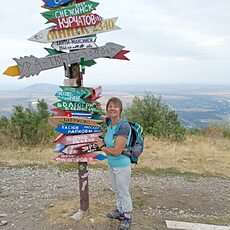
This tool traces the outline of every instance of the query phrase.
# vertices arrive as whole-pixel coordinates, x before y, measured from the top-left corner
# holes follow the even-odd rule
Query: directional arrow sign
[[[33,56],[28,57],[28,56],[23,57],[18,59],[19,58],[13,58],[17,63],[19,67],[20,71],[20,78],[27,77],[35,75],[38,75],[41,71],[54,68],[59,67],[64,65],[64,63],[67,65],[78,63],[80,63],[81,58],[84,58],[86,60],[90,60],[103,57],[109,57],[111,58],[124,48],[125,47],[114,43],[107,43],[105,44],[107,45],[96,48],[88,48],[83,50],[73,51],[74,52],[60,54],[46,57],[42,58],[38,58]]]
[[[101,133],[94,133],[90,134],[76,135],[64,135],[62,134],[57,137],[54,141],[55,142],[61,143],[65,145],[79,144],[82,143],[94,142],[96,137],[98,137],[103,134]]]
[[[89,35],[102,33],[117,30],[121,28],[115,25],[116,20],[117,22],[118,17],[114,17],[114,18],[105,19],[101,21],[95,26],[83,27],[77,28],[73,28],[57,31],[53,31],[50,27],[40,31],[34,35],[30,38],[28,40],[37,42],[46,43],[63,40],[79,37],[87,36]]]
[[[54,116],[56,117],[49,118],[49,120],[59,122],[59,125],[63,123],[79,124],[95,126],[100,126],[100,125],[96,123],[100,122],[101,124],[102,120],[87,119],[83,118],[70,117],[64,116]]]
[[[79,112],[71,111],[71,115],[74,117],[80,117],[85,118],[92,119],[92,115],[92,114],[84,112]],[[93,118],[94,120],[98,120],[100,119],[95,119]]]
[[[76,149],[80,150],[79,149],[81,150],[83,146],[86,146],[94,144],[94,142],[89,142],[91,143],[85,143],[77,144],[66,146],[64,144],[60,143],[58,143],[53,151],[56,152],[63,152],[64,150],[64,153],[69,154],[75,154],[78,152],[73,153],[69,153],[73,150],[78,150]],[[67,151],[68,149],[68,153]]]
[[[62,5],[72,1],[73,0],[46,0],[46,1],[44,6],[52,8],[55,8]]]
[[[53,151],[56,152],[62,152],[66,147],[64,144],[58,143]]]
[[[94,48],[98,46],[95,44],[96,40],[96,37],[90,36],[91,37],[74,38],[67,40],[60,41],[54,42],[53,42],[51,46],[56,50],[60,51],[67,50],[81,49],[88,48]]]
[[[93,142],[89,143],[87,143],[75,145],[70,145],[66,147],[66,148],[62,150],[63,153],[70,154],[75,154],[88,153],[98,150],[98,146]]]
[[[94,10],[99,4],[99,3],[94,2],[90,1],[86,1],[81,3],[71,5],[57,9],[49,11],[43,12],[42,14],[45,18],[49,20],[50,19],[64,17],[79,15],[88,13]]]
[[[90,97],[88,96],[92,95],[92,91],[89,89],[91,88],[79,87],[63,86],[58,86],[65,92],[69,92],[81,94],[85,95],[83,97],[83,98]]]
[[[101,97],[102,91],[102,86],[98,86],[98,87],[94,89],[92,88],[88,88],[92,91],[92,95],[89,97],[85,99],[83,99],[87,102],[95,101],[97,99]]]
[[[71,161],[71,163],[84,162],[88,162],[99,161],[99,160],[94,158],[97,156],[98,156],[98,154],[94,154],[90,153],[92,154],[84,154],[78,155],[72,154],[70,155],[66,154],[62,154],[54,158],[55,161],[66,163],[70,163]]]
[[[54,129],[63,134],[77,134],[94,133],[98,133],[102,132],[101,128],[97,126],[92,126],[77,124],[63,124]]]
[[[56,113],[54,116],[64,116],[73,117],[73,114],[72,116],[71,112],[58,109],[59,108],[53,108],[50,110]]]
[[[82,101],[82,97],[83,95],[81,94],[69,92],[58,91],[55,95],[57,98],[57,99],[67,101],[77,102],[81,103],[85,103],[83,99]]]
[[[85,112],[89,112],[94,113],[101,112],[100,104],[98,103],[93,102],[93,103],[88,102],[84,104],[80,103],[71,102],[67,101],[60,101],[53,104],[53,105],[62,110],[72,110]]]
[[[97,14],[89,13],[89,14],[73,16],[58,18],[51,19],[49,20],[57,25],[53,27],[52,30],[62,30],[72,28],[78,28],[83,27],[96,26],[101,20],[102,22],[102,17]]]

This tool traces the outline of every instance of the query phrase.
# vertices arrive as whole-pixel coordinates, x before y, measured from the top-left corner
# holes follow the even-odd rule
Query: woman
[[[129,157],[121,154],[124,149],[128,143],[130,138],[131,133],[131,129],[129,123],[123,120],[121,116],[122,110],[122,103],[120,99],[115,97],[111,97],[108,101],[106,106],[107,118],[103,117],[104,121],[109,119],[107,130],[104,139],[104,141],[97,137],[96,142],[100,149],[107,154],[108,159],[108,163],[110,178],[113,189],[115,193],[116,206],[116,210],[111,212],[107,214],[107,217],[114,219],[119,219],[121,222],[118,228],[124,230],[129,229],[131,221],[131,217],[132,205],[131,197],[129,192],[129,188],[131,176],[131,162]]]

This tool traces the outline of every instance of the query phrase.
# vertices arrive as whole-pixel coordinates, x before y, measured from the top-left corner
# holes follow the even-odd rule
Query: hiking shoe
[[[120,230],[128,230],[130,228],[131,220],[132,219],[128,218],[124,217],[124,218],[120,224],[119,227]]]
[[[118,211],[119,210],[114,210],[116,211],[113,211],[107,214],[107,217],[113,219],[117,219],[121,221],[124,219],[124,214]]]

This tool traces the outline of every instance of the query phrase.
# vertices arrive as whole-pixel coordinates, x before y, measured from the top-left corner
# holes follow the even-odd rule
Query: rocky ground
[[[55,168],[45,168],[34,167],[20,168],[0,167],[0,229],[8,230],[9,229],[31,229],[35,230],[48,229],[62,230],[67,229],[75,229],[79,230],[92,229],[104,230],[111,229],[118,229],[119,221],[106,219],[106,213],[114,208],[113,203],[113,193],[110,188],[107,171],[96,169],[90,169],[89,180],[90,202],[90,210],[81,221],[76,221],[70,218],[79,209],[79,187],[78,175],[77,171],[62,171]],[[230,225],[230,180],[218,178],[204,177],[156,176],[146,174],[140,175],[135,174],[132,178],[132,193],[134,209],[133,216],[133,221],[131,229],[135,230],[146,229],[156,229],[161,230],[166,229],[165,220],[173,220],[190,221],[226,225]]]

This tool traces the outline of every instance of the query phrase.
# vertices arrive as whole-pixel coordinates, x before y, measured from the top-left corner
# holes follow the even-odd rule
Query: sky
[[[125,46],[125,49],[131,51],[126,55],[131,61],[118,60],[101,58],[96,60],[97,64],[89,68],[86,67],[84,78],[84,86],[99,85],[116,85],[165,84],[219,84],[230,85],[230,0],[224,0],[124,0],[93,0],[99,4],[94,12],[105,18],[119,17],[116,23],[122,29],[97,35],[97,45],[101,46],[108,42],[113,42]],[[31,1],[25,0],[8,0],[1,3],[0,14],[0,72],[3,73],[8,67],[17,64],[12,58],[17,58],[30,55],[44,58],[47,54],[43,47],[51,48],[51,43],[39,43],[26,40],[41,30],[46,28],[45,20],[40,13],[44,11],[42,0]],[[63,85],[64,75],[63,67],[43,71],[37,76],[21,79],[21,80],[0,74],[0,87],[9,87],[42,83],[49,83]]]

